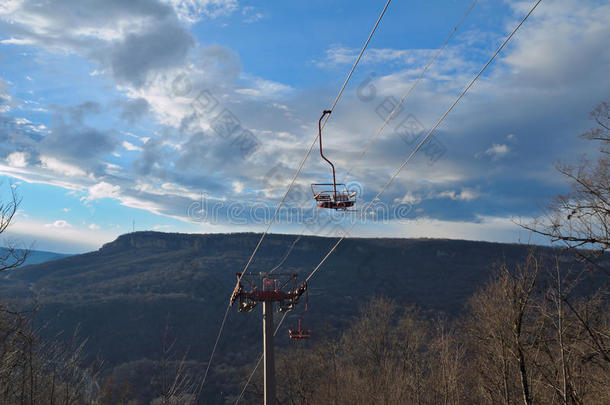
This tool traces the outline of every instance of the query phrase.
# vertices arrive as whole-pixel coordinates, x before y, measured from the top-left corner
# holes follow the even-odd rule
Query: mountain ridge
[[[71,254],[61,253],[49,251],[42,250],[24,249],[16,249],[18,255],[23,253],[27,251],[28,255],[25,262],[22,266],[23,267],[30,265],[38,264],[50,261],[62,259],[73,255]],[[0,247],[0,255],[5,255],[8,251],[8,247]]]
[[[166,330],[170,330],[176,341],[176,350],[186,352],[200,369],[205,366],[236,279],[236,272],[241,272],[261,236],[255,233],[213,234],[186,234],[151,232],[138,232],[123,235],[94,251],[45,263],[27,266],[11,272],[0,281],[0,295],[22,305],[35,301],[39,309],[36,318],[43,336],[69,338],[76,329],[87,342],[89,356],[99,356],[106,361],[106,373],[123,372],[147,359],[160,358],[160,341]],[[310,308],[305,321],[314,330],[313,339],[339,331],[349,326],[358,313],[358,308],[372,297],[382,295],[404,305],[416,305],[427,317],[446,316],[452,318],[458,317],[471,296],[488,281],[499,264],[505,263],[510,266],[523,261],[532,248],[552,265],[554,256],[571,266],[582,267],[568,252],[551,247],[444,239],[346,238],[308,284]],[[239,313],[232,307],[218,349],[212,386],[216,384],[219,391],[238,390],[232,384],[239,365],[245,365],[257,357],[261,347],[260,324],[260,308],[249,314]],[[335,243],[336,238],[304,236],[294,248],[280,271],[299,274],[301,279],[305,278]],[[295,239],[295,235],[268,234],[250,267],[250,272],[268,271],[278,264]],[[286,319],[283,328],[294,326],[301,308],[297,307]],[[275,342],[279,348],[292,344],[283,329]]]

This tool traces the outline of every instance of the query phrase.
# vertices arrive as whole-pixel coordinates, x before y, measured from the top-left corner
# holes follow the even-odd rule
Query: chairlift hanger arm
[[[322,115],[319,120],[319,136],[320,154],[323,159],[329,163],[332,169],[333,177],[333,182],[334,192],[336,195],[336,183],[335,168],[332,162],[324,156],[323,152],[322,141],[322,121],[324,117],[328,114],[330,114],[333,112],[330,110],[324,110]]]

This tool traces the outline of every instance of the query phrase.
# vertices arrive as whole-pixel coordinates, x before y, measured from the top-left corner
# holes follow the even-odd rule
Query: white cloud
[[[307,94],[310,88],[300,92],[285,84],[242,74],[240,59],[232,50],[216,47],[200,58],[191,53],[172,67],[154,65],[142,86],[121,83],[121,89],[131,97],[144,97],[163,123],[174,128],[153,128],[149,139],[124,143],[123,148],[142,153],[124,153],[125,157],[146,157],[151,163],[148,170],[130,171],[132,166],[121,161],[122,168],[99,160],[87,166],[68,168],[63,160],[47,165],[48,176],[65,181],[65,177],[95,173],[95,177],[78,180],[80,189],[94,188],[103,182],[111,188],[100,193],[119,199],[123,205],[145,209],[160,215],[184,215],[185,198],[198,199],[200,190],[218,197],[262,189],[261,182],[272,164],[285,163],[287,173],[293,172],[315,131],[316,121],[311,112],[321,97],[334,90],[316,89],[315,100]],[[499,177],[490,171],[490,159],[472,159],[472,150],[478,150],[480,156],[521,158],[534,134],[544,137],[530,116],[519,114],[519,109],[526,109],[544,126],[557,117],[540,110],[553,111],[559,99],[565,112],[573,105],[590,103],[608,90],[607,80],[575,75],[578,80],[590,79],[601,90],[591,93],[586,87],[578,97],[579,88],[569,79],[557,86],[538,87],[545,80],[531,80],[537,68],[519,60],[534,57],[523,50],[535,45],[545,66],[548,53],[558,65],[575,63],[569,51],[563,56],[553,35],[539,34],[534,45],[526,31],[521,31],[438,130],[439,139],[448,145],[447,153],[435,165],[428,165],[423,149],[384,197],[412,203],[437,197],[470,202],[480,196],[477,191],[463,188],[486,175],[491,182]],[[329,123],[328,152],[343,174],[381,122],[373,110],[386,95],[400,96],[418,70],[413,67],[427,62],[431,50],[410,50],[385,48],[367,51],[367,63],[404,63],[405,69],[376,80],[378,95],[376,101],[366,104],[358,100],[352,92],[346,92],[340,108]],[[201,146],[194,154],[192,167],[180,168],[177,163],[191,145],[186,142],[190,134],[179,126],[193,111],[191,103],[201,88],[210,88],[222,108],[228,108],[264,142],[260,155],[246,161],[239,158],[239,150],[230,142],[208,134],[208,121],[202,120],[197,136]],[[471,78],[471,67],[461,62],[473,55],[452,43],[442,59],[430,70],[411,97],[408,107],[426,125],[431,126],[467,80]],[[587,3],[581,12],[566,13],[559,9],[567,2],[559,0],[541,7],[523,27],[529,31],[554,30],[571,34],[585,42],[585,48],[594,48],[605,41],[606,28],[597,23],[609,15]],[[358,179],[371,191],[384,182],[390,171],[402,161],[410,149],[398,140],[383,144],[381,138],[394,136],[390,126],[370,151],[358,172]],[[69,42],[80,44],[71,50],[87,57],[90,48],[83,49],[79,37],[86,37],[93,47],[118,45],[124,38],[110,39],[107,29],[114,24],[85,22],[86,27],[73,30],[58,17],[50,15],[58,19],[51,28],[46,20],[37,28],[56,35],[32,35],[40,45],[47,39],[65,35]],[[318,181],[327,177],[328,171],[313,154],[298,182]],[[358,50],[336,47],[329,54],[327,63],[351,64]],[[173,80],[182,71],[186,72],[194,90],[186,96],[177,96],[172,88]],[[588,72],[587,63],[603,66],[609,51],[601,49],[599,58],[582,58],[576,64]],[[600,38],[589,33],[579,36],[577,26],[586,27],[591,16]],[[115,31],[124,36],[142,29],[136,24],[132,27],[120,27]],[[210,3],[171,1],[174,7],[183,9],[192,3],[199,6]],[[113,71],[100,61],[94,61],[101,72],[111,75]],[[555,81],[563,76],[561,70],[551,69],[547,72]],[[203,15],[186,13],[181,20],[193,21]],[[502,134],[491,147],[487,134]],[[12,172],[26,179],[32,175],[13,168]],[[505,135],[512,131],[519,134],[519,144],[513,143],[515,137]],[[554,97],[556,93],[566,94],[575,93],[574,97]],[[258,195],[274,198],[284,190],[278,192]],[[548,150],[548,161],[560,156]],[[278,113],[277,109],[291,111],[291,115]],[[518,97],[513,97],[513,88],[519,90]],[[237,188],[232,179],[239,179]]]
[[[212,18],[229,15],[238,8],[238,0],[162,0],[173,6],[180,20],[192,24],[201,20],[205,17]]]
[[[106,166],[109,173],[114,173],[114,174],[118,173],[118,171],[122,169],[122,167],[118,165],[107,162],[104,162],[105,167]]]
[[[27,166],[27,162],[28,156],[26,153],[22,152],[13,152],[6,158],[7,164],[12,167],[18,168],[22,168]]]
[[[48,156],[40,156],[41,168],[50,170],[56,173],[70,177],[85,176],[86,172],[80,168],[71,164],[66,163],[59,160],[55,158]]]
[[[103,2],[89,4],[89,8],[83,8],[68,1],[49,4],[39,4],[35,7],[29,0],[13,1],[13,7],[0,9],[0,14],[4,14],[13,25],[22,28],[15,30],[21,38],[12,38],[7,42],[20,45],[42,43],[57,49],[71,50],[82,45],[82,39],[117,40],[142,28],[144,22],[153,15],[159,15],[161,11],[158,7],[140,8],[137,13],[127,7],[107,4]]]
[[[178,184],[166,182],[160,185],[138,181],[134,188],[139,194],[145,193],[149,195],[162,196],[171,196],[187,198],[193,200],[198,200],[202,195],[193,192],[188,188]],[[159,213],[159,206],[154,203],[152,212]]]
[[[60,228],[72,228],[72,226],[71,224],[64,220],[57,220],[52,223],[46,224],[45,223],[45,227]]]
[[[107,198],[119,198],[119,193],[122,188],[118,185],[113,185],[106,182],[100,182],[88,188],[88,195],[82,199],[85,201],[90,201],[98,199]]]
[[[368,63],[370,64],[379,63],[399,62],[405,65],[424,65],[431,58],[435,51],[432,49],[402,49],[380,48],[368,48],[361,61],[363,64]],[[354,48],[349,48],[338,45],[334,45],[327,49],[325,53],[326,58],[316,63],[320,67],[334,66],[348,64],[353,64],[361,50]]]
[[[534,14],[535,24],[525,24],[515,41],[519,45],[502,59],[517,73],[519,79],[533,86],[565,86],[566,82],[591,82],[591,78],[603,72],[607,72],[607,67],[610,63],[610,55],[607,51],[607,39],[610,35],[610,2],[591,2],[568,0],[556,0],[538,8]],[[511,6],[519,13],[523,13],[525,8],[529,7],[526,2],[511,2]],[[590,64],[593,59],[596,64]]]
[[[480,196],[480,193],[477,191],[469,189],[462,189],[459,195],[458,194],[458,199],[462,200],[469,201],[476,199]]]
[[[96,224],[93,223],[88,226],[88,228],[91,230],[99,230],[100,228],[100,226]]]
[[[508,145],[504,144],[497,144],[493,143],[491,147],[485,151],[485,154],[491,156],[495,159],[502,157],[509,153],[510,149]]]
[[[158,1],[146,1],[135,4],[131,2],[96,0],[88,1],[86,8],[76,0],[49,2],[37,2],[33,0],[24,0],[0,13],[9,24],[2,26],[10,37],[3,42],[15,45],[35,45],[50,51],[79,54],[97,65],[96,71],[110,75],[119,83],[137,86],[143,86],[151,74],[181,65],[195,43],[189,31],[179,23],[179,18],[183,17],[192,19],[199,14],[210,16],[219,15],[232,7],[232,0],[168,0],[168,4]]]
[[[56,172],[49,172],[41,166],[33,167],[32,165],[25,168],[17,168],[0,164],[0,174],[6,175],[23,181],[29,183],[34,183],[47,184],[59,187],[76,192],[82,190],[83,187],[79,184],[71,179],[65,179],[65,175],[58,176]]]
[[[278,82],[244,74],[241,76],[250,82],[249,83],[250,87],[236,89],[235,92],[239,94],[256,97],[257,98],[264,98],[277,99],[287,95],[294,90],[292,87]]]
[[[141,151],[142,149],[142,148],[132,144],[131,143],[127,141],[123,141],[122,144],[123,148],[124,148],[129,151]]]
[[[402,235],[408,235],[413,238],[423,237],[430,238],[444,238],[470,240],[484,240],[488,241],[512,243],[519,241],[525,243],[539,243],[546,244],[548,241],[524,230],[514,223],[512,217],[480,216],[474,221],[448,221],[425,217],[421,217],[413,220],[401,220],[399,224],[390,224],[391,234]]]
[[[32,122],[25,118],[15,118],[15,123],[19,125],[23,125],[32,124],[30,123]]]
[[[160,70],[149,75],[146,85],[141,87],[125,85],[121,87],[130,99],[142,99],[146,101],[156,116],[157,120],[163,124],[179,128],[185,119],[197,112],[197,125],[202,129],[209,128],[208,122],[211,117],[200,112],[201,108],[194,107],[206,102],[208,94],[217,105],[226,96],[231,95],[236,96],[232,89],[242,69],[239,57],[236,53],[225,47],[215,45],[204,47],[195,55],[191,55],[183,61],[182,66]],[[260,84],[252,86],[252,92],[263,96],[273,86]],[[206,88],[206,95],[202,96],[201,90]],[[244,78],[245,83],[250,85],[250,79]]]
[[[449,190],[438,193],[437,196],[439,198],[448,198],[453,200],[466,201],[471,201],[476,199],[482,195],[478,191],[466,188],[462,188],[460,192],[457,192],[453,190]]]
[[[0,4],[0,14],[9,14],[13,12],[20,7],[23,2],[23,0],[3,0]]]
[[[159,215],[163,215],[163,208],[161,205],[146,199],[140,199],[132,197],[121,197],[121,205],[128,207],[133,208],[144,210]]]
[[[54,223],[49,224],[25,218],[24,218],[12,224],[7,230],[7,236],[14,238],[28,245],[33,244],[34,248],[37,249],[69,253],[80,253],[95,250],[100,248],[102,244],[109,242],[118,236],[118,232],[105,232],[102,230],[93,231],[85,227],[70,226],[56,227]]]
[[[422,200],[421,196],[415,194],[411,192],[407,192],[401,199],[397,199],[396,201],[397,203],[406,204],[419,204]]]
[[[255,7],[250,6],[246,6],[242,8],[242,16],[244,17],[243,22],[248,23],[252,23],[257,22],[263,19],[264,15],[260,12],[256,11]]]
[[[243,192],[244,188],[244,184],[238,181],[235,181],[231,184],[233,185],[233,189],[235,193],[240,194]]]

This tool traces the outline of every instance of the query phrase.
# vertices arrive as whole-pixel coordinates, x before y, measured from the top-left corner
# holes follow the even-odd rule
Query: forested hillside
[[[77,329],[79,339],[86,340],[83,350],[89,360],[98,358],[104,361],[100,376],[111,396],[120,392],[146,403],[161,394],[160,376],[163,359],[174,368],[178,359],[185,358],[185,372],[192,376],[191,388],[200,378],[207,361],[230,294],[235,284],[235,273],[241,271],[258,239],[258,234],[219,234],[197,235],[138,232],[124,235],[94,252],[22,268],[7,275],[0,285],[2,296],[22,306],[37,306],[36,324],[42,337],[70,341]],[[309,284],[310,308],[306,321],[313,329],[313,340],[301,346],[316,345],[321,341],[340,337],[358,323],[359,309],[373,298],[382,296],[392,300],[398,308],[416,307],[420,318],[429,322],[443,316],[449,321],[460,319],[468,307],[469,299],[478,292],[503,265],[511,268],[525,260],[532,248],[520,245],[452,240],[408,239],[347,239]],[[262,342],[260,309],[248,314],[238,313],[234,308],[231,312],[203,393],[210,403],[218,403],[239,393],[246,370],[260,354]],[[305,237],[296,247],[280,271],[308,274],[333,244],[333,238]],[[291,235],[269,235],[251,267],[252,272],[268,271],[278,263],[294,239]],[[550,265],[556,258],[561,266],[578,271],[585,268],[563,251],[539,247],[534,251]],[[277,347],[291,353],[295,348],[283,328],[276,340]],[[595,289],[596,278],[588,278],[586,283],[579,284],[576,294],[587,293]],[[298,311],[292,311],[284,325],[293,326]]]

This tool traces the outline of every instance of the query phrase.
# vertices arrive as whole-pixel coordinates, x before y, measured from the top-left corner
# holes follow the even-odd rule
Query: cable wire
[[[277,215],[287,196],[291,190],[305,163],[317,141],[319,134],[316,135],[305,156],[302,160],[290,183],[287,190],[280,201],[274,212],[274,213],[261,237],[242,272],[240,278],[241,279],[252,262],[265,236],[274,222]],[[385,5],[367,39],[360,52],[349,73],[339,91],[330,109],[332,112],[338,103],[362,56],[374,34],[391,1],[392,0],[388,0]],[[330,113],[323,122],[321,126],[323,128],[330,117]]]
[[[360,218],[369,210],[372,205],[385,191],[406,165],[429,138],[432,134],[463,97],[474,83],[499,53],[538,6],[542,0],[538,0],[526,15],[516,27],[509,35],[488,61],[466,87],[454,102],[411,153],[381,190],[362,212]],[[312,271],[305,281],[309,281],[354,227],[357,222],[354,222],[336,243],[318,265]],[[238,399],[235,404],[239,402],[243,396],[246,389],[264,356],[261,355],[257,364],[248,379]],[[473,4],[451,34],[450,38],[477,1],[475,0]],[[435,58],[439,55],[437,51]],[[299,239],[303,235],[299,235]],[[292,250],[293,246],[288,250]]]
[[[210,360],[206,366],[206,368],[202,382],[198,390],[197,396],[195,402],[196,404],[200,394],[203,387],[203,383],[204,383],[207,377],[208,373],[210,369],[212,359],[211,357]],[[220,330],[221,332],[224,327],[230,308],[230,306],[227,306],[226,310],[221,323]],[[214,354],[216,350],[220,339],[221,333],[218,333],[213,348],[212,353],[212,357],[213,357]]]
[[[281,261],[268,273],[271,274],[283,265],[283,264],[290,254],[294,247],[299,241],[302,238],[303,234],[302,232],[300,235],[298,235],[287,250]]]
[[[316,134],[312,143],[308,149],[298,168],[289,184],[288,188],[277,207],[265,230],[261,236],[254,250],[245,266],[241,274],[240,279],[246,271],[253,260],[255,255],[260,247],[264,238],[275,220],[280,209],[293,186],[303,167],[318,139],[319,134]],[[333,111],[339,101],[361,58],[377,28],[389,5],[392,0],[388,0],[369,35],[349,73],[339,91],[330,109],[328,110]],[[330,117],[330,113],[323,122],[321,126],[323,128]]]
[[[286,191],[275,210],[273,215],[266,227],[248,261],[247,262],[238,279],[239,282],[252,262],[265,237],[273,223],[281,207],[284,203],[312,150],[316,143],[319,135],[317,133],[312,143],[308,149],[304,157],[298,167]],[[332,111],[336,107],[360,60],[369,43],[377,29],[391,1],[387,0],[385,5],[368,37],[350,71],[339,91],[330,109]],[[204,386],[211,363],[215,354],[216,349],[229,313],[230,304],[229,304],[222,321],[206,370],[206,372],[198,390],[197,398],[198,398]],[[329,118],[329,115],[321,126],[324,127]]]
[[[481,75],[510,40],[522,25],[533,12],[542,0],[538,0],[511,33],[507,37],[483,67],[468,84],[448,109],[428,132],[425,136],[407,158],[399,167],[378,193],[361,213],[360,218],[361,219],[377,199],[381,196],[412,158],[429,138],[447,116],[459,102]],[[354,227],[358,223],[355,221],[330,250],[327,254],[306,279],[306,281],[309,281]]]
[[[388,123],[393,117],[396,112],[413,91],[429,68],[436,60],[445,48],[458,29],[477,3],[479,0],[474,0],[470,6],[458,22],[432,57],[420,72],[416,79],[393,109],[359,156],[347,172],[343,181],[343,184],[357,166],[381,133],[382,133]],[[301,232],[290,247],[279,265],[274,268],[270,273],[271,273],[281,266],[281,265],[287,258],[297,242],[301,239],[308,227],[304,226]]]
[[[359,156],[356,161],[348,171],[345,177],[347,178],[365,155],[389,122],[420,81],[431,65],[435,62],[438,57],[446,47],[449,42],[460,26],[470,13],[479,0],[474,0],[473,2],[453,29],[429,61],[421,71],[416,79],[409,88],[398,103],[396,105],[375,134],[371,139]]]
[[[387,9],[391,1],[392,0],[388,0],[385,5],[381,13],[369,35],[358,56],[342,87],[337,96],[330,109],[328,110],[333,111],[338,102],[350,79],[364,52],[368,45],[379,24]]]

